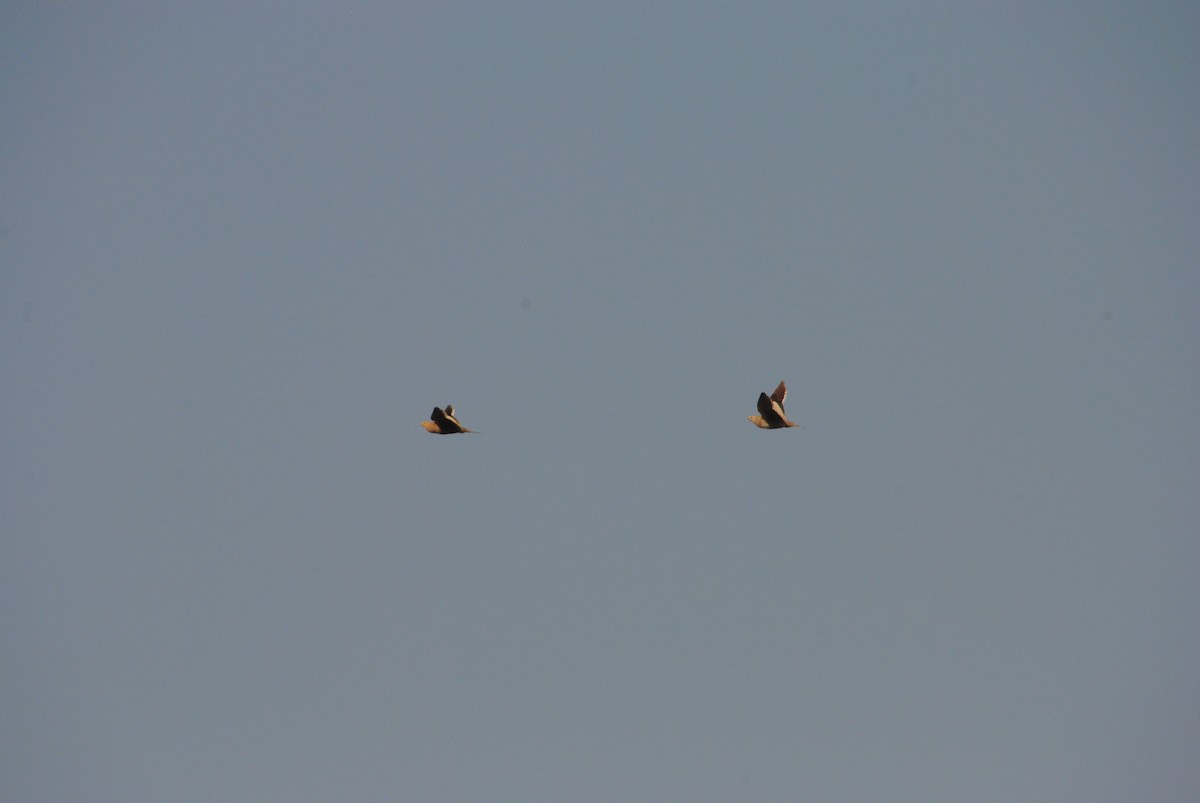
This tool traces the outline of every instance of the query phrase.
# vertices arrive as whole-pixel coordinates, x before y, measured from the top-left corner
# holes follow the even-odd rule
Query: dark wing
[[[784,421],[780,413],[771,399],[764,393],[760,393],[757,405],[758,412],[765,423],[771,428],[776,428],[784,426]]]
[[[757,403],[757,409],[760,415],[765,418],[774,415],[774,411],[772,407],[770,398],[768,397],[766,393],[760,393]]]
[[[464,428],[453,416],[446,414],[453,408],[448,405],[447,412],[435,407],[431,419],[438,427],[441,432],[446,434],[462,432]]]
[[[447,404],[444,409],[445,415],[452,418],[454,417],[453,406],[449,404]]]
[[[787,394],[786,386],[784,381],[781,381],[771,396],[771,400],[777,403],[779,407],[779,411],[782,412],[784,408],[783,407]]]
[[[444,432],[448,432],[453,431],[456,424],[453,419],[447,416],[440,407],[435,407],[431,415],[431,420]]]

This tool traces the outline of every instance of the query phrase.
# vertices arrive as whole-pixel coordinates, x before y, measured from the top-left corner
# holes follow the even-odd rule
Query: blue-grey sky
[[[0,14],[0,353],[2,417],[0,799],[19,801],[563,801],[1186,801],[1200,790],[1200,103],[1200,11],[1193,3],[557,3],[124,3],[7,5]],[[800,429],[760,432],[745,419],[781,378]],[[432,437],[418,423],[448,401],[478,436]]]

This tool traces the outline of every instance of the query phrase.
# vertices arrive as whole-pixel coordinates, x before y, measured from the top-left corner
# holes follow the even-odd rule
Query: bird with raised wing
[[[473,433],[473,431],[463,427],[454,415],[454,407],[448,403],[444,409],[435,406],[431,415],[431,420],[422,422],[421,426],[428,432],[435,434]]]
[[[785,382],[781,381],[769,398],[765,392],[760,394],[757,404],[759,415],[748,416],[748,420],[759,428],[768,429],[795,427],[800,425],[787,419],[784,409],[784,404],[787,394]]]

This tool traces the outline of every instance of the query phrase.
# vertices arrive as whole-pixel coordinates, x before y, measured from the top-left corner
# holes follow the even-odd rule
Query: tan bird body
[[[435,407],[431,416],[431,420],[422,422],[421,426],[427,431],[434,434],[474,433],[473,431],[463,427],[454,415],[453,406],[448,404],[445,408]]]
[[[784,410],[784,403],[787,393],[785,382],[781,381],[773,393],[768,397],[766,393],[760,393],[757,405],[759,415],[748,416],[748,420],[759,428],[768,429],[795,427],[800,426],[786,418]]]

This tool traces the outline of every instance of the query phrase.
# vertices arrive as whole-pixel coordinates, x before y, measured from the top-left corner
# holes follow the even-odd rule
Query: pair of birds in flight
[[[785,382],[781,381],[772,394],[760,393],[757,404],[758,415],[749,416],[748,420],[759,428],[771,429],[795,427],[800,426],[786,418],[784,404],[787,394]],[[453,406],[448,404],[445,408],[435,407],[430,420],[421,422],[421,426],[430,433],[439,434],[474,433],[462,425],[455,416]]]

